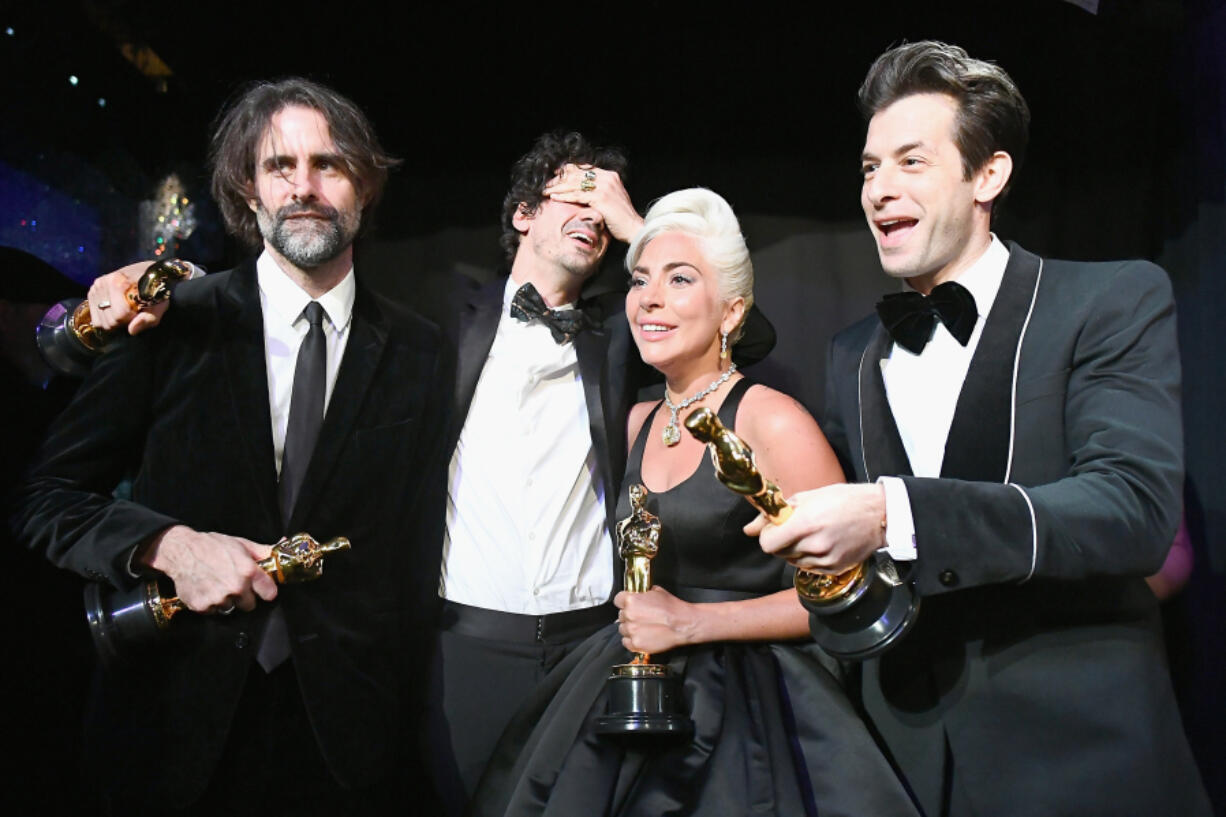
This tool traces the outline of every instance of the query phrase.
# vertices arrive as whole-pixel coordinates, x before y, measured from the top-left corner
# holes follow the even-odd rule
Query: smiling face
[[[254,180],[254,196],[247,202],[254,212],[266,246],[300,269],[311,270],[348,252],[360,225],[362,201],[332,140],[327,122],[318,110],[291,105],[274,115],[258,149]]]
[[[644,361],[668,375],[673,372],[685,374],[687,370],[714,371],[719,368],[720,331],[733,331],[744,313],[744,300],[739,297],[726,302],[721,298],[719,274],[706,260],[699,239],[684,233],[673,232],[660,234],[645,246],[631,275],[630,288],[626,298],[626,312],[636,344]]]
[[[955,278],[985,251],[990,240],[991,201],[998,191],[997,179],[985,179],[983,169],[965,179],[961,155],[954,141],[957,102],[945,94],[916,94],[902,98],[875,114],[869,123],[862,159],[863,183],[861,201],[871,232],[876,242],[883,270],[892,277],[905,278],[922,293],[936,284]]]
[[[557,201],[545,198],[531,216],[518,211],[511,221],[521,235],[514,266],[524,265],[556,271],[581,281],[596,272],[609,244],[609,236],[600,212],[588,206]]]

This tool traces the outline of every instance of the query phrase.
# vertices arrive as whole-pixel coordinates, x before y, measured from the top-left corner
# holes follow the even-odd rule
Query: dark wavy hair
[[[218,116],[210,146],[209,158],[212,169],[211,190],[230,232],[248,245],[258,246],[262,241],[255,215],[247,205],[254,194],[254,178],[259,146],[274,116],[286,107],[299,106],[319,111],[328,124],[331,137],[344,164],[345,171],[359,195],[366,197],[361,225],[365,228],[382,195],[389,169],[401,163],[382,149],[370,121],[353,102],[330,88],[303,78],[293,77],[273,82],[261,81],[250,84],[231,100]]]
[[[954,139],[961,156],[965,181],[983,167],[995,152],[1004,151],[1012,157],[1014,169],[1010,182],[1023,162],[1027,146],[1030,111],[1017,86],[1005,71],[993,63],[972,58],[960,47],[936,41],[921,41],[898,46],[883,53],[871,66],[858,94],[859,106],[866,121],[901,98],[920,93],[937,93],[951,96],[958,105]],[[1010,187],[1008,182],[997,200],[1002,200]]]
[[[619,149],[593,146],[583,135],[576,132],[559,132],[545,133],[537,139],[532,149],[513,164],[511,175],[511,186],[503,200],[501,245],[504,250],[508,267],[513,263],[521,237],[511,221],[518,210],[526,215],[534,215],[544,199],[543,192],[545,186],[565,164],[589,165],[619,173],[625,180],[626,157]]]

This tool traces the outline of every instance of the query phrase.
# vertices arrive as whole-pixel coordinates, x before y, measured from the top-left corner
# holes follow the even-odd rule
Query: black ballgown
[[[593,817],[600,815],[745,815],[885,817],[918,813],[830,670],[836,665],[811,642],[717,642],[676,649],[652,660],[665,661],[683,677],[683,709],[695,721],[695,735],[683,742],[642,738],[628,744],[597,735],[592,722],[605,713],[605,682],[611,666],[629,659],[615,622],[589,638],[559,665],[509,724],[473,800],[472,813],[480,817],[542,815]],[[668,491],[648,494],[647,507],[663,523],[659,552],[652,564],[653,583],[688,601],[738,600],[766,595],[791,586],[791,570],[781,561],[767,555],[740,529],[757,514],[750,505],[718,482],[706,455],[695,473]],[[630,455],[624,486],[639,482],[643,449],[654,412],[648,417]],[[749,379],[735,383],[717,414],[731,428]],[[627,490],[622,491],[619,518],[631,513]]]

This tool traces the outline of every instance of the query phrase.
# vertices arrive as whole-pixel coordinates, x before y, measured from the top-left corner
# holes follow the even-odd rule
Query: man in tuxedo
[[[506,723],[547,672],[575,645],[617,616],[610,602],[617,583],[611,536],[626,453],[625,419],[637,389],[637,356],[629,334],[620,290],[598,298],[581,298],[581,289],[597,271],[612,241],[629,242],[642,223],[620,179],[627,161],[619,151],[592,146],[581,134],[544,134],[512,168],[512,182],[503,204],[501,240],[509,272],[474,293],[459,310],[457,382],[440,594],[445,600],[438,652],[435,736],[452,751],[438,753],[439,773],[454,810],[472,792]]]
[[[212,140],[213,190],[231,232],[263,251],[236,269],[180,284],[160,331],[125,340],[101,359],[51,432],[14,517],[19,537],[60,566],[125,589],[149,574],[167,577],[192,614],[175,618],[170,639],[100,675],[89,728],[89,764],[115,812],[258,813],[336,814],[392,807],[423,778],[421,761],[405,753],[420,709],[433,614],[445,462],[441,443],[449,411],[437,327],[364,289],[356,278],[352,241],[378,200],[392,159],[382,151],[363,112],[333,90],[299,78],[254,85],[227,109]],[[280,589],[256,564],[282,536],[303,530],[321,540],[344,535],[353,551],[331,556],[319,581]],[[130,502],[109,493],[127,471],[134,474]]]
[[[880,657],[863,664],[863,708],[928,815],[1078,814],[1208,814],[1209,807],[1182,730],[1164,660],[1154,599],[1143,579],[1160,567],[1179,518],[1182,463],[1178,356],[1170,285],[1162,270],[1144,261],[1089,264],[1044,259],[994,237],[990,220],[1024,154],[1029,118],[1027,105],[1005,71],[943,43],[921,42],[893,48],[876,60],[859,92],[868,127],[862,158],[862,205],[885,272],[905,282],[902,293],[884,298],[875,315],[838,334],[832,342],[824,430],[856,483],[801,493],[792,519],[761,532],[762,547],[802,567],[837,573],[884,549],[906,564],[922,603],[915,628]]]

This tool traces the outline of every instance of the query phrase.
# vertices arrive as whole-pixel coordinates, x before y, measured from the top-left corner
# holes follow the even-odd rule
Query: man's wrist
[[[898,477],[879,477],[877,483],[882,489],[885,499],[884,537],[885,541],[884,549],[893,559],[901,561],[914,561],[917,557],[917,552],[914,522],[909,499],[905,483]]]

